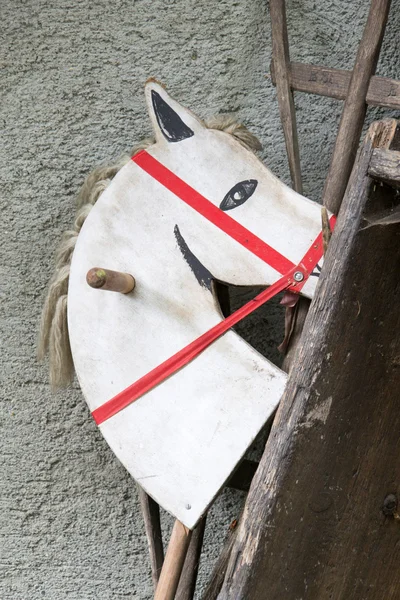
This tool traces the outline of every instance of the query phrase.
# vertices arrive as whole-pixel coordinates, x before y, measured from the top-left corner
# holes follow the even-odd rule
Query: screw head
[[[383,504],[382,510],[385,516],[393,516],[396,512],[398,504],[398,501],[396,495],[392,494],[388,494],[385,498]]]
[[[304,277],[303,273],[299,271],[298,271],[294,273],[293,277],[296,282],[300,282],[303,281]]]

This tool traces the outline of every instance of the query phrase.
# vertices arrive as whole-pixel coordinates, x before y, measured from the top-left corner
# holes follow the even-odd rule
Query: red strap
[[[92,412],[95,422],[99,425],[132,403],[190,362],[232,327],[245,317],[250,314],[275,295],[293,284],[292,274],[297,269],[292,269],[289,274],[281,278],[249,302],[216,325],[138,380],[130,386]]]
[[[288,273],[295,265],[287,258],[274,249],[211,202],[145,151],[142,151],[132,157],[132,160],[153,178],[216,226],[264,261],[281,274]]]

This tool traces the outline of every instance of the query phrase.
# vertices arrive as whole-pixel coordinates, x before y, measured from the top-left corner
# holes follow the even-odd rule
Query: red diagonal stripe
[[[292,275],[294,270],[293,268],[290,273],[280,279],[238,310],[216,325],[145,375],[124,390],[92,412],[95,422],[99,425],[135,401],[186,365],[242,319],[253,312],[268,300],[289,286],[293,283]]]
[[[206,332],[111,399],[92,412],[95,422],[99,425],[131,404],[189,363],[232,327],[278,293],[288,288],[300,292],[323,253],[322,231],[317,237],[304,256],[297,267],[287,259],[239,224],[210,202],[144,151],[132,158],[149,174],[201,214],[277,270],[284,269],[281,262],[279,268],[269,260],[271,256],[286,263],[286,274],[248,303]],[[301,271],[304,277],[303,282],[296,282],[293,278],[294,271]],[[332,230],[335,224],[336,217],[332,215],[330,222]],[[246,243],[242,243],[244,233]]]
[[[281,274],[287,273],[295,266],[292,262],[216,206],[145,151],[141,151],[131,159],[153,178],[208,220]]]

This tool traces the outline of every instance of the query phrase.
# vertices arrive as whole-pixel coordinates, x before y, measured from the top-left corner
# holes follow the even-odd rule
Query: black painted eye
[[[220,205],[220,209],[224,211],[230,210],[237,207],[241,205],[245,202],[251,197],[255,190],[258,184],[257,180],[245,180],[235,185],[226,195]]]

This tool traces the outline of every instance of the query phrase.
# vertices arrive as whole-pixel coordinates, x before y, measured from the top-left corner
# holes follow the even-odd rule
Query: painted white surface
[[[69,329],[74,360],[81,386],[90,410],[94,410],[223,319],[210,291],[200,286],[178,248],[174,233],[176,224],[193,253],[216,278],[238,285],[269,285],[280,277],[277,272],[217,228],[154,180],[132,161],[121,170],[93,208],[79,236],[72,262],[69,287]],[[189,527],[193,527],[211,502],[278,403],[284,388],[287,376],[230,330],[186,367],[100,426],[103,435],[121,462],[152,497]],[[156,89],[195,132],[194,136],[177,143],[169,143],[160,135],[149,153],[217,206],[236,183],[255,178],[259,184],[249,200],[228,214],[295,263],[301,259],[320,230],[320,207],[295,193],[279,181],[257,159],[226,134],[205,129],[198,120],[170,98],[161,87],[151,83],[146,90]],[[137,283],[133,294],[124,295],[91,289],[86,283],[86,273],[93,265],[134,274]],[[317,280],[313,276],[304,288],[305,295],[312,296]]]

